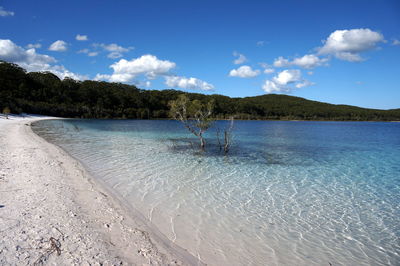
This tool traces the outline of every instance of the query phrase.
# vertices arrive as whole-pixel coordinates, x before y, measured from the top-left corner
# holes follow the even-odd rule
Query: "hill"
[[[126,118],[149,119],[168,118],[168,103],[184,92],[190,99],[198,99],[204,102],[215,99],[215,118],[224,119],[234,115],[236,119],[264,119],[287,120],[331,120],[380,121],[400,121],[400,109],[384,110],[370,109],[344,105],[336,105],[308,100],[303,98],[285,95],[270,94],[260,96],[240,98],[232,98],[221,95],[207,95],[196,93],[190,93],[174,90],[143,90],[131,85],[88,80],[84,81],[78,81],[68,78],[61,80],[55,75],[49,72],[33,72],[27,73],[23,68],[11,63],[0,61],[0,110],[8,106],[13,113],[32,113],[64,117],[95,118]]]

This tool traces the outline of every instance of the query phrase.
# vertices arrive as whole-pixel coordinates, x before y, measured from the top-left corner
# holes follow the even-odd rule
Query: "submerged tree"
[[[214,120],[212,116],[214,105],[213,99],[205,104],[198,100],[191,101],[185,94],[180,94],[177,99],[169,103],[170,109],[170,114],[174,119],[179,121],[193,134],[198,137],[200,141],[200,145],[201,149],[204,149],[206,144],[203,134],[211,127]]]
[[[223,132],[223,144],[220,138],[221,133],[221,129],[218,127],[216,132],[217,134],[217,139],[219,146],[220,150],[223,150],[226,155],[229,151],[232,144],[232,134],[234,123],[234,118],[230,116],[229,123],[224,129]]]
[[[232,117],[231,116],[229,126],[226,127],[224,131],[224,150],[225,154],[228,153],[232,144],[232,134],[234,123],[234,118]]]

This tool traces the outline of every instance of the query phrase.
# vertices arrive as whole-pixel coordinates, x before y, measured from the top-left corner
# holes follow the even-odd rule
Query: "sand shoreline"
[[[89,175],[80,163],[60,148],[47,142],[32,131],[30,124],[41,119],[55,119],[47,117],[13,117],[9,120],[0,119],[0,185],[0,256],[0,265],[46,263],[57,265],[127,265],[198,265],[203,263],[183,249],[173,244],[142,217],[132,211],[109,190]]]

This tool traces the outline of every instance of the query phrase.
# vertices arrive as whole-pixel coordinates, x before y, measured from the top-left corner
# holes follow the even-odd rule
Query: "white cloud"
[[[206,82],[196,78],[191,77],[189,78],[177,76],[168,76],[167,75],[165,84],[169,87],[170,87],[193,90],[202,90],[209,91],[214,89],[214,86]]]
[[[301,88],[313,85],[316,83],[312,82],[311,82],[307,80],[303,80],[302,82],[296,84],[295,87],[297,88]]]
[[[1,5],[0,7],[0,17],[10,16],[14,16],[15,13],[14,12],[5,10]]]
[[[353,62],[359,62],[363,61],[363,59],[359,54],[355,53],[346,52],[343,52],[335,54],[336,58],[346,61]]]
[[[234,53],[233,51],[233,56],[238,57],[238,58],[233,61],[235,65],[236,64],[242,64],[247,61],[247,59],[244,55],[239,53],[235,51]]]
[[[141,75],[145,75],[149,79],[153,79],[159,76],[169,75],[171,69],[175,68],[176,64],[167,60],[159,60],[156,56],[148,54],[149,55],[144,55],[138,58],[133,59],[129,61],[124,59],[122,59],[115,63],[110,66],[114,71],[112,75],[107,75],[99,74],[96,76],[100,79],[104,79],[108,80],[112,82],[128,82],[132,81],[135,77]]]
[[[258,70],[254,70],[249,66],[245,65],[238,68],[239,69],[234,69],[230,71],[229,76],[234,77],[247,78],[251,78],[256,76],[260,74],[260,71]]]
[[[81,41],[87,41],[88,39],[87,35],[83,35],[77,34],[75,38],[76,40]]]
[[[126,48],[118,45],[114,43],[110,44],[107,45],[105,44],[100,44],[100,48],[101,47],[108,51],[113,52],[121,52],[119,53],[127,52],[133,49],[133,47],[128,47]]]
[[[66,42],[61,40],[58,40],[56,41],[50,45],[49,50],[51,51],[55,51],[62,52],[67,50],[67,44]]]
[[[266,80],[262,87],[262,88],[266,93],[281,92],[288,91],[290,91],[285,89],[287,88],[282,87],[282,88],[279,86],[274,82],[270,80]]]
[[[301,71],[299,70],[285,70],[281,72],[276,76],[273,79],[274,82],[280,85],[285,85],[299,81],[301,77]]]
[[[396,45],[400,46],[400,41],[398,39],[394,39],[392,43],[392,45]]]
[[[25,50],[21,47],[16,45],[11,40],[5,39],[0,39],[0,58],[3,60],[16,63],[23,63],[26,65],[44,64],[53,63],[57,61],[52,56],[37,54],[35,49],[33,48]]]
[[[110,53],[107,56],[108,58],[113,59],[119,58],[123,56],[123,52],[124,53],[128,52],[134,49],[134,47],[124,47],[114,43],[108,44],[98,43],[96,43],[92,45],[96,48],[99,47],[108,52]]]
[[[274,63],[273,63],[275,67],[279,67],[296,66],[308,69],[315,68],[315,67],[325,65],[328,60],[328,58],[320,58],[317,56],[313,54],[308,54],[301,57],[295,58],[291,61],[282,57],[275,59]]]
[[[263,63],[259,63],[259,64],[263,69],[264,67],[263,73],[268,74],[274,73],[275,71],[275,70],[271,65],[261,62]]]
[[[37,44],[29,44],[25,47],[29,49],[32,48],[38,49],[42,47],[43,46],[39,43],[35,43]]]
[[[262,87],[264,91],[268,93],[279,92],[289,92],[293,89],[293,85],[296,88],[300,88],[308,86],[315,84],[307,80],[301,78],[301,71],[299,70],[284,70],[277,74],[278,75],[274,77],[270,80],[266,80]]]
[[[188,78],[180,76],[172,76],[170,71],[176,67],[176,63],[166,60],[161,60],[153,55],[147,54],[129,61],[123,58],[109,67],[113,69],[112,75],[104,74],[97,74],[94,80],[104,80],[114,82],[121,82],[125,83],[130,82],[135,82],[139,85],[148,87],[151,86],[150,80],[161,76],[165,76],[165,84],[170,87],[193,90],[213,90],[214,86],[202,80],[192,77]],[[143,81],[137,81],[136,78],[143,75],[144,75],[147,80]]]
[[[322,58],[322,59],[312,54],[307,54],[302,57],[298,58],[295,58],[291,63],[291,64],[296,66],[301,67],[308,69],[314,68],[318,66],[320,66],[326,63],[329,60],[326,58]]]
[[[290,65],[290,64],[289,60],[286,59],[280,56],[279,58],[278,56],[277,60],[276,58],[273,64],[276,67],[285,67],[289,65]]]
[[[68,77],[81,80],[89,78],[86,76],[74,73],[68,70],[62,65],[52,65],[57,62],[55,58],[47,55],[42,54],[38,54],[34,48],[31,48],[26,50],[22,47],[18,46],[10,40],[6,40],[0,39],[0,59],[17,64],[24,68],[29,72],[38,71],[49,71],[55,74],[62,79]]]
[[[349,30],[337,30],[330,34],[330,36],[324,41],[324,45],[317,50],[319,54],[333,55],[339,59],[353,62],[356,61],[362,61],[363,59],[359,54],[362,52],[370,50],[376,47],[377,43],[384,42],[384,37],[381,33],[375,32],[369,29],[353,29]]]
[[[124,55],[123,54],[119,52],[112,52],[108,54],[107,57],[111,59],[115,59],[120,58]]]
[[[111,75],[105,74],[101,74],[97,73],[94,79],[94,80],[98,81],[102,80],[105,81],[109,81],[111,77]]]
[[[276,71],[272,68],[265,68],[263,72],[266,74],[270,74],[275,72]]]
[[[86,54],[90,57],[97,56],[98,54],[98,52],[92,51],[92,53],[89,49],[85,48],[86,49],[82,49],[77,52],[78,53],[82,53]]]
[[[307,74],[309,75],[313,75],[315,73],[312,71],[308,71]]]

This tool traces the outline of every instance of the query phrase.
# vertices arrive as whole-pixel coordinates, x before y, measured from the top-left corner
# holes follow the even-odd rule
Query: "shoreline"
[[[0,153],[2,157],[0,164],[0,224],[3,229],[0,234],[3,238],[0,242],[0,264],[17,264],[48,263],[61,265],[102,263],[108,265],[133,264],[177,265],[200,265],[204,264],[188,252],[170,241],[163,235],[138,212],[133,210],[108,188],[89,174],[81,163],[61,148],[48,142],[32,131],[31,124],[42,119],[61,119],[53,117],[31,117],[25,118],[13,117],[8,120],[0,118],[0,144],[4,147]]]

